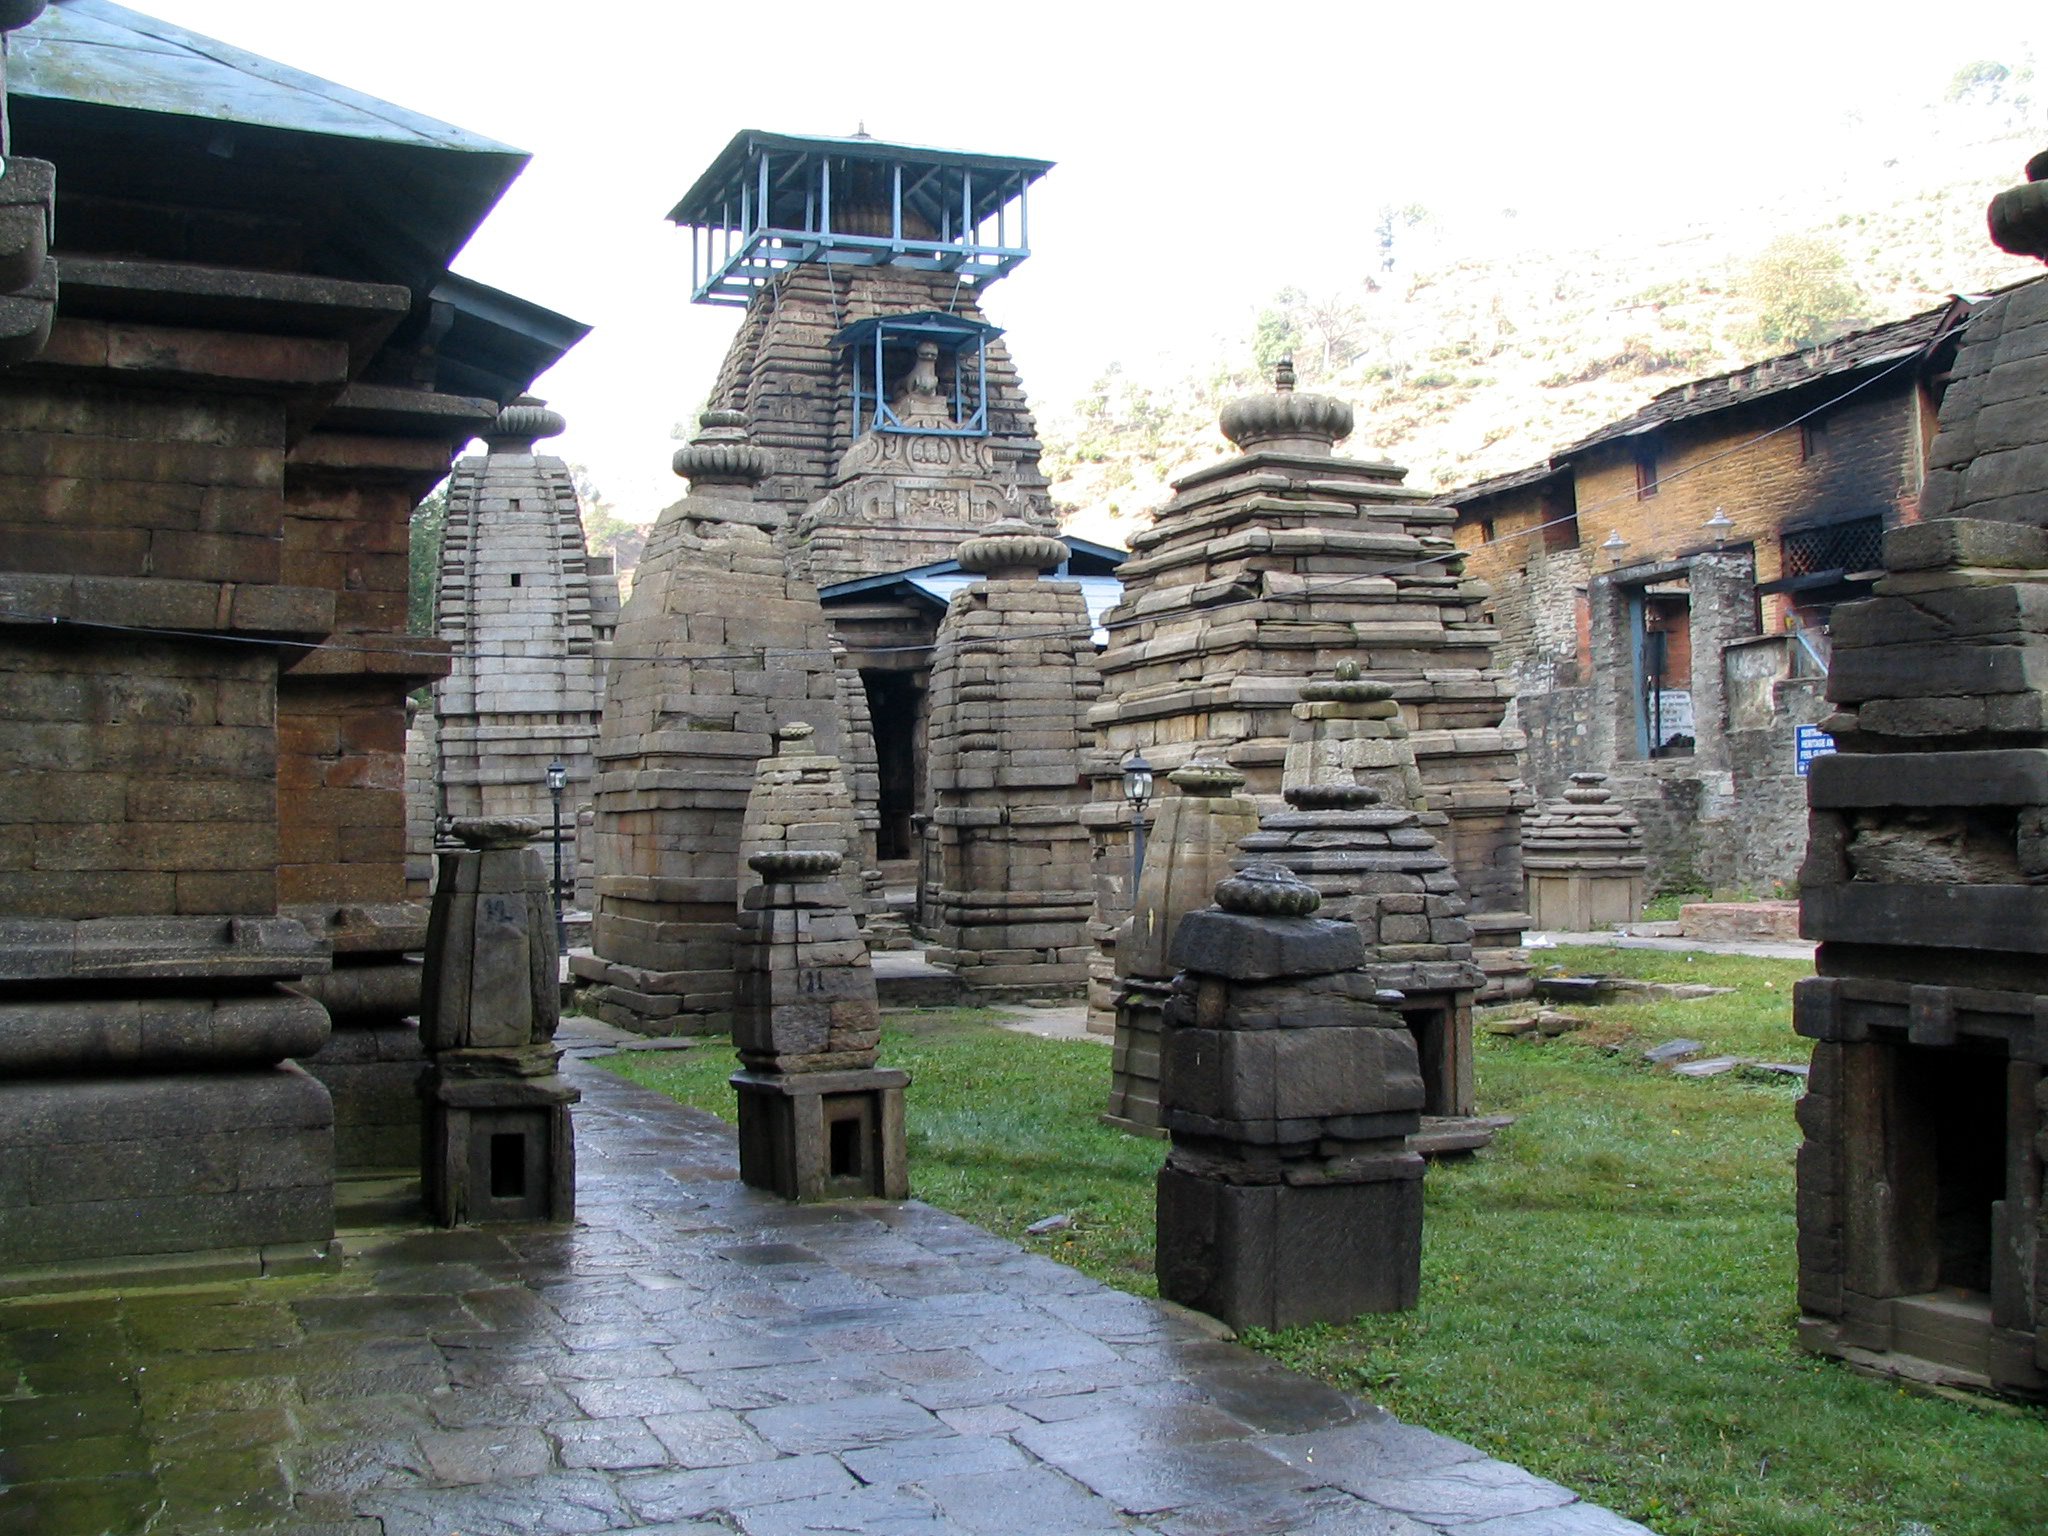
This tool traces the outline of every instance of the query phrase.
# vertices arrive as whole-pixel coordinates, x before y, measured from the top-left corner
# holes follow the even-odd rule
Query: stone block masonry
[[[981,578],[954,596],[939,631],[933,667],[929,734],[932,831],[939,873],[931,961],[955,967],[964,985],[975,991],[1080,991],[1088,978],[1088,926],[1093,901],[1088,834],[1076,815],[1089,796],[1082,760],[1091,739],[1086,715],[1099,689],[1086,606],[1077,584],[1039,579],[1067,558],[1066,544],[1023,521],[997,521],[958,547],[960,565]]]
[[[603,694],[603,667],[597,652],[615,628],[619,603],[616,577],[595,569],[588,550],[574,480],[564,460],[535,452],[536,441],[565,430],[562,417],[525,396],[502,411],[485,435],[487,453],[462,459],[451,474],[436,607],[436,632],[450,647],[452,670],[434,689],[439,814],[448,817],[530,817],[553,835],[553,801],[547,783],[547,767],[559,761],[567,773],[561,798],[564,883],[577,867],[576,807],[590,796]]]
[[[1237,1328],[1348,1322],[1362,1312],[1411,1309],[1420,1290],[1423,1159],[1407,1147],[1424,1096],[1413,1041],[1398,1015],[1379,1005],[1357,925],[1312,917],[1320,898],[1282,865],[1255,864],[1217,885],[1217,906],[1187,915],[1176,929],[1171,957],[1181,966],[1166,1013],[1160,1086],[1161,1113],[1173,1145],[1158,1178],[1157,1269],[1161,1296],[1202,1310]]]
[[[1277,808],[1299,682],[1349,658],[1393,689],[1431,807],[1446,814],[1445,848],[1506,984],[1523,966],[1516,953],[1521,916],[1520,815],[1531,801],[1519,774],[1520,734],[1501,725],[1511,693],[1491,660],[1496,634],[1483,617],[1489,590],[1460,574],[1463,565],[1447,535],[1456,514],[1403,485],[1399,467],[1334,457],[1333,446],[1351,431],[1348,405],[1292,391],[1292,369],[1284,369],[1276,393],[1232,403],[1222,417],[1239,456],[1184,478],[1121,567],[1124,599],[1107,617],[1111,641],[1101,660],[1104,693],[1090,716],[1106,755],[1090,818],[1105,849],[1118,841],[1116,760],[1138,750],[1159,769],[1171,771],[1199,751],[1214,753],[1244,773],[1262,809]],[[1108,942],[1124,912],[1097,909],[1095,930]]]
[[[2037,280],[1985,304],[1964,336],[1932,449],[1922,522],[1888,531],[1874,597],[1838,610],[1828,729],[1840,751],[1812,763],[1808,849],[1801,873],[1803,934],[1818,941],[1815,975],[1795,991],[1794,1028],[1816,1044],[1807,1094],[1799,1105],[1798,1249],[1802,1344],[1872,1370],[2037,1399],[2048,1396],[2048,1209],[2043,1199],[2048,1100],[2048,718],[2032,657],[2048,645],[2047,468],[2014,461],[2026,444],[2048,446],[2048,419],[2030,362],[2048,351],[2048,280]],[[2048,249],[2048,200],[2033,199],[2032,237]],[[1993,415],[1996,403],[2022,400],[2028,410]]]
[[[650,1034],[725,1032],[732,1027],[734,945],[744,813],[757,762],[770,753],[777,727],[801,721],[814,725],[818,752],[836,757],[845,738],[839,672],[815,586],[790,574],[767,529],[780,519],[751,494],[768,465],[734,413],[711,412],[698,442],[676,452],[677,469],[691,479],[691,492],[658,518],[617,633],[617,657],[608,672],[595,790],[595,909],[592,953],[572,956],[573,973],[589,986],[589,1006],[608,1022]]]

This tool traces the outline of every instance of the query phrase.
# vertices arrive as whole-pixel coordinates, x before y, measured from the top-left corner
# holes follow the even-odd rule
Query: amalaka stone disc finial
[[[843,857],[838,851],[826,849],[789,849],[785,848],[755,853],[748,856],[747,865],[770,884],[818,880],[836,873],[842,868]]]
[[[1381,790],[1374,786],[1357,783],[1327,782],[1298,784],[1283,789],[1283,798],[1294,809],[1304,811],[1361,809],[1378,803],[1384,798]]]
[[[674,472],[690,481],[693,490],[709,486],[737,486],[751,488],[766,476],[770,466],[768,454],[750,443],[742,412],[715,410],[700,415],[700,433],[691,443],[675,451],[671,461]]]
[[[1325,395],[1297,393],[1292,356],[1287,354],[1276,365],[1273,393],[1242,398],[1225,405],[1218,418],[1222,434],[1244,452],[1256,450],[1328,457],[1336,444],[1352,433],[1355,415],[1350,403]]]
[[[1233,766],[1213,757],[1198,756],[1167,775],[1168,781],[1184,794],[1199,798],[1228,796],[1247,782],[1247,776]]]
[[[1313,913],[1321,904],[1321,894],[1287,866],[1274,862],[1260,862],[1251,864],[1218,884],[1215,892],[1216,902],[1224,911],[1243,915],[1276,917],[1302,917]]]
[[[1070,550],[1062,539],[1022,519],[1005,518],[990,523],[959,546],[955,556],[963,571],[997,577],[1033,577],[1056,568],[1067,560]]]
[[[541,825],[538,820],[515,817],[481,817],[477,818],[457,818],[449,825],[452,835],[469,848],[480,850],[524,848],[540,835]]]
[[[2048,150],[2030,158],[2026,166],[2027,184],[1998,193],[1989,205],[1987,217],[1992,242],[2010,253],[2048,261]]]
[[[815,735],[815,726],[807,722],[797,721],[777,727],[775,731],[776,754],[781,755],[785,752],[798,753],[804,750],[806,745]]]
[[[482,435],[489,453],[530,454],[537,440],[558,435],[566,429],[566,421],[560,414],[547,408],[545,401],[533,396],[521,396],[501,410],[490,428]]]
[[[1313,678],[1301,685],[1299,695],[1305,702],[1369,703],[1390,700],[1395,696],[1392,685],[1380,680],[1364,678],[1356,660],[1347,659],[1336,663],[1330,679]]]

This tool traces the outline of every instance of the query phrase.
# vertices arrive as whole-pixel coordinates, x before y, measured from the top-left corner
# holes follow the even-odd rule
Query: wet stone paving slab
[[[1643,1530],[1547,1482],[1217,1340],[1194,1320],[1113,1290],[919,1203],[794,1207],[740,1186],[729,1128],[602,1070],[578,1063],[579,1220],[575,1227],[422,1232],[365,1246],[336,1274],[244,1284],[0,1301],[0,1536],[179,1536],[250,1531],[335,1536],[568,1536],[572,1533],[1159,1533],[1293,1532],[1321,1536],[1611,1536]]]

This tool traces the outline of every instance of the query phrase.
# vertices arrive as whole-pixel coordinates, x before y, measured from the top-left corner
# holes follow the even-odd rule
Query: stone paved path
[[[312,1536],[497,1536],[501,1533],[909,1533],[1292,1532],[1305,1536],[1611,1536],[1645,1529],[1575,1499],[1570,1492],[1219,1342],[1191,1319],[1116,1292],[922,1204],[792,1208],[739,1186],[726,1127],[594,1067],[578,1062],[581,1223],[572,1231],[524,1228],[409,1235],[352,1258],[339,1275],[170,1292],[0,1303],[0,1536],[276,1531]]]

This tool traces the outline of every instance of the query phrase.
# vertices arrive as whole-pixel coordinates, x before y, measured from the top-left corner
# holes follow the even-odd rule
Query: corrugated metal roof
[[[7,87],[11,95],[107,106],[387,143],[508,156],[522,151],[103,0],[55,0],[34,24],[8,38]]]

